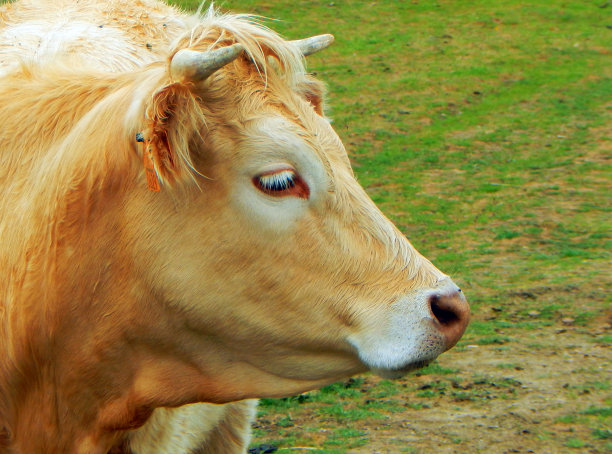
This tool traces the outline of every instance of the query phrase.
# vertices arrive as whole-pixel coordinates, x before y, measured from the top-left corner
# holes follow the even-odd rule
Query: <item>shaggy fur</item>
[[[45,173],[19,177],[18,169],[41,160],[48,151],[39,140],[49,130],[53,135],[47,139],[58,152],[69,149],[65,140],[68,134],[78,139],[111,123],[117,105],[134,94],[124,89],[133,83],[130,77],[122,78],[100,73],[99,69],[117,72],[171,57],[176,48],[204,49],[223,44],[224,35],[233,41],[239,38],[265,71],[263,46],[281,58],[289,74],[318,90],[317,86],[304,77],[300,59],[295,50],[284,47],[280,39],[268,31],[249,22],[246,17],[217,15],[212,8],[204,17],[188,16],[160,2],[118,0],[105,2],[27,1],[5,5],[0,14],[0,71],[7,73],[2,92],[11,98],[14,109],[39,119],[35,124],[19,119],[4,124],[2,136],[6,144],[9,139],[22,138],[18,150],[0,155],[2,181],[12,181],[8,193],[29,195],[25,201],[15,197],[3,197],[2,213],[20,213],[28,218],[14,221],[25,227],[16,231],[7,223],[2,223],[2,229],[11,228],[11,233],[2,232],[3,244],[2,260],[21,258],[7,251],[30,250],[40,272],[33,268],[33,261],[4,264],[3,269],[10,270],[5,292],[3,312],[30,299],[22,285],[28,271],[52,279],[54,263],[49,263],[57,244],[33,244],[43,237],[53,241],[61,224],[77,224],[88,214],[81,211],[89,202],[77,200],[62,207],[57,206],[58,201],[79,189],[77,197],[94,192],[106,183],[99,178],[109,178],[115,164],[108,158],[93,155],[88,159],[104,159],[109,166],[105,175],[86,175],[89,169],[97,167],[93,162],[71,162],[71,157],[53,156],[52,161],[39,166]],[[201,404],[156,411],[143,428],[128,436],[121,446],[133,453],[242,453],[248,445],[254,401],[220,406]],[[192,172],[193,166],[187,150],[190,135],[200,127],[196,122],[202,115],[194,96],[177,87],[156,92],[146,115],[152,128],[166,127],[179,160],[171,165],[161,159],[157,162],[158,173],[166,183]],[[163,81],[165,68],[161,67],[144,81],[156,86],[170,85],[172,81]],[[184,124],[164,124],[170,109],[176,117],[191,118]],[[33,291],[49,292],[54,282],[37,282]],[[0,448],[7,449],[9,429],[5,427],[0,435]],[[73,120],[88,117],[101,126],[89,123],[80,127]],[[66,70],[77,59],[81,74]],[[76,218],[56,219],[61,212],[76,214]],[[11,76],[21,89],[17,92],[12,91]],[[47,112],[54,112],[53,126],[48,123]],[[69,188],[53,187],[59,183],[68,183]],[[75,35],[65,38],[67,27]],[[132,150],[123,150],[124,160]],[[39,213],[38,219],[31,219],[31,213]],[[15,327],[8,327],[9,332],[21,331]],[[178,108],[190,114],[180,115]],[[74,101],[65,103],[66,95]],[[44,331],[48,326],[37,326]],[[99,23],[99,29],[90,26]]]

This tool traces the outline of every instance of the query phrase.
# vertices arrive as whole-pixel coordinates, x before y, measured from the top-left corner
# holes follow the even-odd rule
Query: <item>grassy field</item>
[[[277,446],[280,453],[393,453],[612,452],[612,364],[610,234],[612,127],[612,3],[603,1],[377,1],[223,1],[221,8],[279,19],[268,24],[291,39],[319,33],[334,33],[335,46],[309,59],[310,69],[329,85],[330,116],[350,153],[358,178],[378,204],[420,250],[465,288],[474,312],[473,322],[458,347],[424,370],[395,383],[367,375],[293,398],[262,401],[253,446],[265,443]],[[185,7],[195,7],[198,2],[182,2]]]

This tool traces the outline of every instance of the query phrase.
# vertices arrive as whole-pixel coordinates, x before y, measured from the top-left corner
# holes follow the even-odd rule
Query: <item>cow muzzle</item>
[[[377,374],[387,377],[397,377],[428,364],[440,354],[454,346],[465,332],[470,316],[470,309],[464,294],[450,278],[445,278],[432,287],[408,292],[389,306],[378,306],[377,310],[364,314],[360,328],[349,337],[348,341],[356,350],[362,362]]]

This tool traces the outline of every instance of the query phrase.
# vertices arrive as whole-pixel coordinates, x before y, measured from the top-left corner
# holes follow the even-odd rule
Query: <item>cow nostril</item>
[[[431,308],[431,312],[436,319],[442,325],[448,325],[453,323],[459,320],[459,316],[450,308],[445,306],[439,295],[432,295],[429,300],[429,305]]]
[[[431,295],[428,300],[431,313],[435,321],[437,328],[444,336],[446,340],[446,348],[448,349],[455,345],[464,332],[469,321],[470,312],[468,303],[460,290],[456,289],[448,294],[440,293]]]
[[[438,322],[442,325],[447,325],[457,321],[459,317],[452,309],[443,307],[443,304],[439,295],[434,295],[430,297],[430,307],[433,315]]]

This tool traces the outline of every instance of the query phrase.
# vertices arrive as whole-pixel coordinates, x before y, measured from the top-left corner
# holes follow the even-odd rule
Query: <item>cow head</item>
[[[369,368],[394,377],[427,363],[455,344],[467,325],[470,310],[460,289],[418,252],[374,204],[354,177],[345,149],[322,110],[322,84],[303,73],[302,55],[332,42],[329,35],[296,43],[286,42],[258,27],[252,34],[203,31],[201,37],[179,42],[167,65],[163,83],[139,89],[127,114],[131,131],[144,131],[145,152],[151,152],[161,192],[146,192],[143,182],[126,203],[126,224],[140,227],[125,239],[125,249],[134,255],[141,287],[146,288],[147,304],[167,307],[174,322],[156,330],[161,346],[174,339],[185,357],[206,379],[197,398],[221,402],[250,396],[276,396],[299,392]]]
[[[223,402],[249,397],[278,396],[301,392],[368,369],[395,377],[429,362],[456,343],[466,327],[469,310],[463,294],[453,282],[423,257],[378,209],[355,179],[344,147],[323,113],[323,86],[304,72],[303,56],[331,41],[329,37],[293,43],[239,18],[216,24],[198,26],[176,43],[167,60],[120,74],[96,74],[96,78],[57,69],[62,97],[70,87],[76,101],[63,104],[61,116],[53,112],[58,138],[40,166],[40,181],[27,212],[37,214],[31,248],[43,258],[23,264],[23,272],[33,283],[21,287],[24,301],[42,301],[37,312],[21,311],[23,343],[14,343],[25,356],[34,356],[31,367],[53,358],[53,377],[60,377],[67,409],[78,405],[104,428],[129,428],[144,420],[152,408],[202,401]],[[92,407],[88,389],[103,389],[104,411]],[[47,88],[33,78],[14,82],[40,91]],[[44,286],[38,285],[38,270],[50,270]],[[44,230],[54,242],[34,242]],[[147,171],[154,190],[149,191],[144,180]],[[48,395],[44,382],[39,395]],[[34,386],[24,379],[24,390]]]

